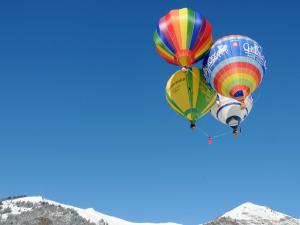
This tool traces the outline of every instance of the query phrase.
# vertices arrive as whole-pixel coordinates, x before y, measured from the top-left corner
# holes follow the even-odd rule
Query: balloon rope
[[[205,130],[198,127],[196,129],[202,132],[202,134],[203,134],[207,137],[213,139],[217,139],[221,137],[226,136],[229,134],[231,134],[231,131],[225,132],[215,135],[209,135]],[[192,68],[188,68],[188,72],[189,71],[191,72],[193,76],[197,76],[192,70]]]
[[[196,130],[198,130],[202,132],[202,134],[206,136],[206,137],[210,137],[214,139],[218,139],[219,138],[227,135],[233,133],[230,131],[225,132],[218,134],[214,135],[210,135],[203,129],[199,127],[197,127]]]
[[[206,131],[198,127],[196,127],[196,130],[198,130],[202,132],[202,134],[203,134],[207,137],[211,137]]]
[[[211,138],[216,139],[224,136],[228,136],[226,135],[233,133],[230,131],[226,132],[224,132],[220,134],[216,135],[215,135]]]
[[[197,76],[192,70],[192,68],[189,68],[186,70],[191,72],[193,76],[197,77]],[[208,82],[205,77],[205,81],[208,85]]]

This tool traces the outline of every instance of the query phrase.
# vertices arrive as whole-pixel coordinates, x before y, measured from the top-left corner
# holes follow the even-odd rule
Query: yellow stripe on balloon
[[[161,47],[160,46],[156,46],[158,51],[162,53],[164,54],[162,55],[164,55],[169,58],[171,59],[169,60],[174,60],[174,56],[167,51]]]
[[[227,89],[231,82],[235,81],[233,80],[238,80],[243,81],[243,80],[247,81],[253,85],[250,91],[253,92],[256,88],[256,81],[254,77],[248,74],[240,73],[234,73],[232,74],[223,80],[221,87],[221,91],[223,95],[228,96],[230,90],[227,90]]]
[[[256,87],[255,79],[254,81],[253,77],[247,74],[242,74],[238,73],[233,77],[226,78],[222,84],[221,89],[223,93],[225,92],[228,97],[230,90],[228,89],[231,82],[233,82],[235,80],[239,80],[241,85],[249,83],[252,84],[250,88],[251,88],[250,92],[252,92],[252,88],[254,91]]]
[[[203,114],[206,114],[212,107],[215,103],[217,99],[217,93],[215,93],[215,95],[211,101],[203,110]]]
[[[186,8],[184,8],[179,10],[180,25],[181,37],[181,41],[182,49],[187,49],[187,44],[188,22],[188,9]]]
[[[178,106],[182,111],[186,111],[191,108],[190,107],[190,106],[188,98],[188,89],[187,85],[186,76],[182,71],[181,73],[177,73],[176,76],[171,77],[167,84],[167,90],[166,88],[167,93],[170,97]]]
[[[209,49],[212,44],[212,39],[210,38],[209,42],[202,48],[198,49],[201,51],[196,52],[195,56],[196,58],[200,56]]]
[[[199,71],[201,70],[194,68],[192,68],[193,84],[193,88],[192,92],[193,90],[192,97],[193,95],[193,100],[192,104],[193,108],[196,108],[197,101],[198,97],[199,87],[199,81],[200,83],[199,79],[200,75],[199,73],[200,73]]]
[[[186,118],[190,121],[192,121],[193,120],[192,115],[191,113],[190,113],[186,115]]]
[[[166,98],[168,103],[169,103],[170,107],[177,113],[182,116],[184,116],[184,114],[178,110],[168,98]]]

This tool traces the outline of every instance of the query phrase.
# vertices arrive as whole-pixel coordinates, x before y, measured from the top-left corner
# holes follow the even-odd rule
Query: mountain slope
[[[0,225],[8,224],[8,220],[13,222],[13,225],[20,225],[26,222],[23,218],[25,217],[32,222],[28,224],[35,223],[37,220],[36,224],[49,225],[60,225],[64,224],[77,225],[85,224],[90,225],[179,225],[174,223],[136,223],[130,222],[114,217],[103,214],[96,211],[92,209],[82,209],[75,207],[58,203],[50,200],[45,199],[39,196],[35,197],[26,197],[9,200],[2,201],[2,204],[0,212]],[[47,224],[47,222],[42,223],[40,218],[46,218],[43,220],[50,220]],[[57,212],[57,215],[54,214]],[[64,220],[64,216],[66,217]]]
[[[292,217],[279,212],[273,210],[264,206],[257,205],[249,202],[247,202],[222,215],[222,216],[204,225],[300,225],[300,220],[296,219]]]
[[[135,223],[127,221],[114,217],[103,214],[92,209],[82,209],[75,207],[58,203],[50,200],[45,199],[42,197],[39,196],[35,197],[24,197],[4,200],[0,201],[0,225],[180,225],[173,223]],[[243,204],[214,220],[202,225],[300,225],[300,220],[296,219],[292,217],[263,206],[256,205],[249,202]]]

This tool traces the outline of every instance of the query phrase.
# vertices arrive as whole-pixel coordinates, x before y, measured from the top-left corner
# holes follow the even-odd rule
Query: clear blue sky
[[[50,199],[84,208],[92,207],[99,211],[132,221],[171,221],[188,225],[198,224],[213,219],[228,210],[246,201],[266,205],[300,218],[300,200],[299,87],[300,17],[299,12],[300,2],[288,0],[282,2],[229,0],[225,1],[114,1],[32,1],[25,1],[1,1],[0,9],[0,196],[23,194],[32,195],[42,195]],[[200,133],[190,131],[188,123],[174,113],[167,104],[164,97],[164,90],[167,79],[178,68],[163,61],[155,52],[152,37],[158,19],[170,10],[187,6],[202,12],[212,22],[214,39],[229,34],[245,34],[258,41],[264,48],[268,63],[268,70],[261,87],[262,95],[243,127],[243,134],[237,138],[229,136],[218,140],[212,145],[207,145],[207,140]],[[228,130],[208,116],[198,122],[211,133],[216,134]]]

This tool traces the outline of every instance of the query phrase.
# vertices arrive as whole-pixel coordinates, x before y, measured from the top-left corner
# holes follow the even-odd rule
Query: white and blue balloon
[[[236,135],[238,134],[238,128],[240,124],[244,121],[251,111],[253,106],[253,98],[250,96],[245,99],[243,107],[240,102],[234,99],[225,97],[220,95],[218,95],[218,99],[214,105],[211,109],[211,113],[214,118],[220,122],[229,126],[233,129],[233,134]]]

